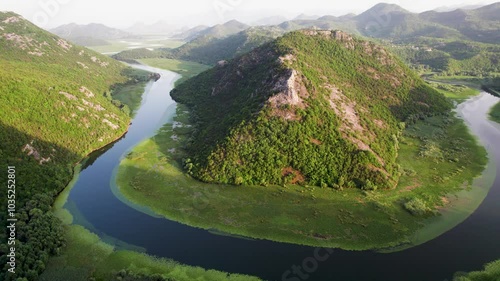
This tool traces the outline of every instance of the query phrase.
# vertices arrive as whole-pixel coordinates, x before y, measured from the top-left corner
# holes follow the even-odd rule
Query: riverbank
[[[500,123],[500,103],[497,103],[491,110],[489,114],[490,114],[490,119],[498,123]]]
[[[111,238],[112,243],[106,242],[100,237],[86,228],[78,224],[74,224],[74,217],[65,206],[72,187],[77,182],[82,163],[75,167],[75,176],[66,189],[60,195],[54,204],[53,213],[65,224],[65,235],[66,245],[58,256],[51,258],[45,270],[38,280],[43,281],[64,281],[68,280],[77,281],[87,281],[90,276],[97,281],[120,280],[118,276],[123,271],[146,276],[157,275],[167,280],[178,281],[189,281],[193,280],[216,281],[220,280],[237,281],[259,281],[259,278],[238,274],[231,274],[224,272],[212,270],[207,270],[197,267],[182,265],[170,259],[160,258],[145,254],[135,247]]]
[[[104,159],[109,153],[111,158],[119,159],[123,149],[135,144],[155,131],[158,125],[164,123],[169,112],[168,102],[172,102],[166,93],[178,77],[173,73],[165,73],[164,78],[156,83],[149,83],[143,91],[141,106],[137,111],[130,127],[125,135],[120,137],[118,141],[108,145],[100,151],[95,151],[75,167],[72,180],[63,192],[57,197],[51,212],[64,223],[66,246],[60,249],[60,255],[51,258],[40,280],[87,280],[92,277],[96,280],[119,280],[117,275],[119,271],[142,275],[159,275],[165,279],[177,281],[187,280],[261,280],[254,277],[211,270],[207,270],[197,267],[182,265],[174,261],[145,254],[146,249],[134,246],[108,235],[95,226],[82,209],[86,207],[95,208],[93,200],[84,206],[77,205],[72,197],[76,189],[81,188],[86,175],[92,167],[99,166],[103,157]],[[101,187],[109,186],[109,178],[97,185]],[[90,178],[104,178],[105,174],[97,177],[90,176]],[[104,173],[111,178],[111,171]],[[148,70],[148,67],[137,67]],[[89,189],[84,182],[84,188]],[[118,153],[114,153],[118,147]],[[103,168],[97,168],[98,172]],[[99,190],[110,190],[105,188]]]
[[[495,261],[485,265],[483,270],[466,273],[464,272],[457,272],[454,277],[452,281],[496,281],[500,280],[500,260]]]
[[[469,133],[462,121],[452,116],[430,118],[408,127],[401,142],[399,162],[404,172],[398,189],[373,192],[350,189],[339,191],[314,187],[293,186],[277,187],[246,186],[241,187],[205,184],[186,176],[181,168],[181,162],[184,155],[183,144],[189,136],[191,128],[188,122],[188,112],[180,105],[173,123],[165,125],[154,138],[141,142],[121,163],[117,177],[117,183],[123,195],[134,204],[147,206],[155,212],[168,218],[188,225],[253,238],[307,245],[355,250],[380,249],[401,245],[412,246],[431,240],[461,222],[473,212],[465,205],[456,204],[452,195],[471,187],[473,179],[480,175],[486,164],[486,152]],[[487,188],[477,189],[478,193],[469,193],[479,204],[484,198],[491,184]],[[451,207],[461,211],[450,214],[445,211]],[[485,186],[492,180],[490,175],[485,175]],[[447,219],[436,220],[436,215]]]

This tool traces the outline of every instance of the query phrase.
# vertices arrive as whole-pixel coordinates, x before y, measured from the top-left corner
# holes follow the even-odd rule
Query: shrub
[[[413,215],[417,216],[421,216],[424,215],[430,211],[426,204],[422,199],[418,198],[413,198],[408,201],[404,204],[404,208],[408,211]]]

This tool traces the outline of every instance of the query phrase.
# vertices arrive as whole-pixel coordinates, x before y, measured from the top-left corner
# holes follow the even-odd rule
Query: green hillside
[[[419,38],[408,44],[401,44],[392,48],[393,51],[410,64],[428,71],[438,72],[444,75],[486,76],[490,73],[496,73],[500,72],[500,47],[493,44],[488,44],[469,41],[442,40],[431,38]]]
[[[175,49],[155,49],[157,50],[141,49],[127,50],[113,56],[116,59],[123,61],[133,62],[136,60],[151,58],[165,58],[192,61],[208,65],[213,65],[222,60],[227,60],[246,53],[261,45],[274,39],[283,34],[281,30],[277,28],[250,28],[235,34],[221,38],[206,36],[199,37]]]
[[[225,23],[216,25],[202,30],[196,35],[199,37],[224,38],[225,37],[235,34],[244,30],[248,29],[250,26],[235,20],[232,20]]]
[[[50,142],[68,149],[82,156],[96,148],[112,141],[127,129],[129,118],[117,107],[112,104],[104,95],[113,85],[127,82],[128,78],[123,75],[127,68],[122,64],[87,49],[72,45],[66,41],[39,29],[30,23],[11,13],[2,13],[0,19],[2,28],[0,61],[2,66],[0,70],[1,113],[0,117],[3,123],[42,141]]]
[[[184,164],[189,173],[202,181],[234,184],[259,185],[297,183],[338,188],[343,187],[357,187],[365,189],[392,188],[397,184],[400,173],[396,160],[398,153],[398,139],[404,126],[400,122],[411,122],[422,116],[444,113],[451,107],[444,97],[429,87],[397,59],[382,48],[370,42],[360,40],[340,31],[301,31],[288,34],[224,65],[205,72],[174,89],[171,94],[176,101],[188,105],[192,110],[196,129],[187,148],[189,157]]]
[[[193,61],[204,64],[213,65],[222,60],[227,60],[246,53],[261,45],[274,39],[282,34],[281,30],[274,28],[250,28],[246,30],[224,38],[200,37],[184,45],[169,52],[170,56],[177,59]]]
[[[18,189],[16,196],[18,233],[16,246],[17,269],[19,280],[34,280],[44,269],[49,255],[57,254],[64,243],[64,232],[59,220],[54,217],[50,211],[54,198],[68,183],[72,176],[74,165],[90,152],[103,146],[120,137],[127,130],[130,120],[127,107],[120,102],[111,99],[111,90],[114,85],[129,85],[139,80],[147,79],[147,75],[135,73],[136,77],[130,78],[123,74],[131,72],[126,66],[109,58],[84,48],[76,46],[54,35],[40,29],[16,14],[0,12],[0,113],[0,156],[2,167],[16,166],[16,185]],[[6,265],[6,248],[0,247],[1,264]],[[0,273],[0,280],[12,280],[12,275],[5,276],[6,269]],[[2,182],[7,183],[7,173],[3,172],[0,176]],[[1,212],[2,226],[6,221],[5,209]],[[7,206],[5,201],[7,197],[3,196],[1,202],[3,206]],[[5,183],[2,188],[2,193],[7,193]],[[0,235],[4,242],[5,231]]]
[[[457,30],[465,37],[470,40],[487,43],[500,43],[500,3],[495,3],[473,10],[457,10],[449,12],[441,13],[431,11],[421,14],[420,17],[423,20],[436,23]]]

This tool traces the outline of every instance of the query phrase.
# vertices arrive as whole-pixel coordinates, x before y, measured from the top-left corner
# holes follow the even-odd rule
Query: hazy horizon
[[[127,2],[86,0],[28,0],[24,1],[12,0],[3,0],[0,4],[0,11],[13,11],[43,28],[51,28],[65,24],[72,23],[82,24],[99,23],[118,28],[126,28],[138,23],[152,24],[161,20],[176,28],[197,26],[201,24],[212,25],[225,22],[233,19],[250,24],[267,17],[279,16],[288,19],[292,19],[301,14],[322,16],[327,15],[341,16],[350,13],[358,14],[381,2],[385,3],[396,4],[412,12],[421,12],[446,7],[460,7],[472,5],[485,5],[497,2],[499,0],[487,0],[483,1],[471,0],[466,0],[458,4],[453,0],[435,1],[428,0],[416,1],[405,0],[387,1],[368,0],[356,1],[339,6],[325,0],[311,0],[301,3],[292,3],[281,0],[274,1],[256,0],[251,1],[245,0],[187,0],[173,4],[158,0],[143,0],[139,2]]]

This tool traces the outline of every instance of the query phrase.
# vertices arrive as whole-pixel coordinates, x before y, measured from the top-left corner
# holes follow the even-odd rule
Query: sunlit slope
[[[207,182],[259,185],[297,183],[337,188],[346,187],[357,187],[365,189],[392,188],[396,186],[401,171],[396,162],[398,154],[400,134],[404,128],[403,122],[410,122],[426,115],[433,115],[447,112],[451,106],[442,95],[432,89],[393,55],[373,43],[355,38],[341,31],[300,31],[288,34],[224,65],[220,65],[188,81],[172,91],[173,98],[177,101],[188,105],[192,110],[196,129],[188,146],[189,158],[185,159],[185,167],[192,176]]]

